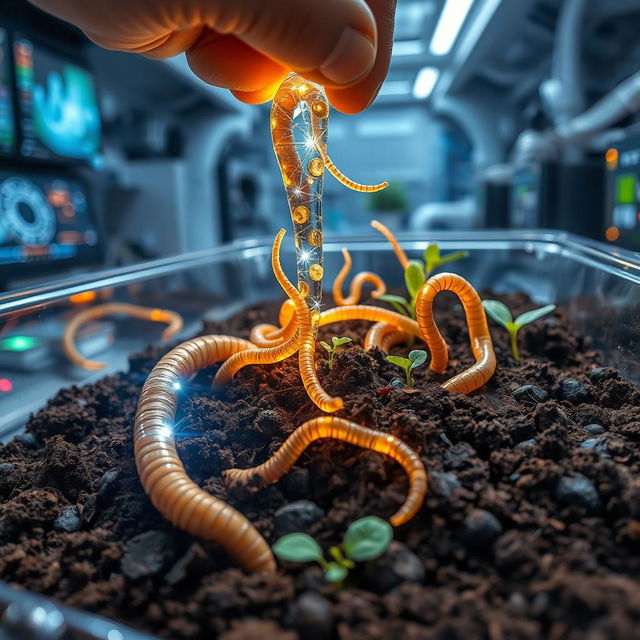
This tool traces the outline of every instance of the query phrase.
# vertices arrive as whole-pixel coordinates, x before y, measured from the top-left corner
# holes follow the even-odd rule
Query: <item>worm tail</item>
[[[316,440],[326,438],[336,439],[389,456],[399,463],[409,475],[409,490],[406,500],[400,508],[390,519],[392,525],[399,526],[410,520],[422,506],[428,485],[426,471],[420,457],[405,443],[395,436],[371,429],[338,417],[324,416],[307,421],[296,429],[272,457],[261,465],[247,470],[232,469],[224,472],[225,481],[246,483],[256,476],[260,477],[261,485],[265,486],[276,481],[288,471],[307,447]]]
[[[334,280],[332,292],[335,304],[339,306],[354,305],[359,303],[362,293],[362,288],[365,283],[370,283],[376,288],[372,293],[372,297],[376,298],[386,293],[386,285],[382,279],[375,273],[365,271],[357,273],[353,278],[350,285],[350,294],[346,299],[342,294],[342,286],[351,269],[352,263],[349,251],[345,248],[341,248],[344,259],[344,265]]]
[[[344,175],[335,165],[331,160],[325,150],[322,154],[324,163],[325,166],[336,179],[345,186],[355,191],[368,193],[375,192],[385,189],[388,185],[388,181],[373,185],[365,185],[355,182]]]

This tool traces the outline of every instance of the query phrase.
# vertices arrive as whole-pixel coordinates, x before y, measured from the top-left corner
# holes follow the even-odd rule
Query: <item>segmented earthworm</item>
[[[364,349],[368,350],[374,347],[377,347],[384,351],[388,352],[390,348],[398,344],[409,340],[411,336],[405,332],[398,329],[393,325],[386,323],[378,322],[371,326],[365,337],[364,345]]]
[[[177,394],[182,382],[198,370],[253,347],[248,341],[228,336],[203,336],[185,342],[164,356],[153,369],[142,389],[135,418],[134,435],[134,448],[136,464],[142,486],[156,508],[175,525],[194,535],[219,544],[247,571],[275,571],[276,565],[269,545],[247,518],[229,505],[204,491],[189,478],[176,450],[173,428],[177,404]]]
[[[394,234],[383,224],[376,220],[370,222],[370,226],[382,233],[392,246],[394,252],[403,270],[406,270],[409,264],[409,259],[404,251],[400,246]]]
[[[255,325],[251,331],[250,339],[256,346],[263,347],[275,346],[291,336],[296,331],[295,314],[295,306],[292,300],[288,299],[283,302],[280,309],[279,318],[280,328],[270,324],[263,324]]]
[[[233,469],[223,472],[224,481],[238,482],[244,485],[257,476],[262,487],[275,482],[288,471],[306,448],[316,440],[326,438],[336,439],[390,456],[404,468],[409,477],[409,490],[406,500],[400,508],[390,519],[392,525],[399,526],[411,519],[420,509],[427,491],[427,474],[420,457],[405,443],[396,436],[361,426],[347,420],[331,416],[324,416],[309,420],[297,428],[274,454],[264,463],[254,468],[243,470]]]
[[[281,244],[286,231],[282,228],[277,235],[272,248],[272,267],[277,280],[289,298],[293,301],[295,308],[296,331],[289,339],[275,346],[266,348],[256,348],[252,345],[251,349],[241,351],[231,356],[220,368],[213,381],[213,385],[224,385],[244,366],[252,364],[269,364],[281,361],[295,354],[300,348],[304,340],[308,340],[309,334],[313,332],[310,312],[303,297],[287,278],[282,268],[279,256]]]
[[[430,369],[438,373],[443,373],[448,363],[448,348],[436,325],[433,314],[433,300],[438,293],[446,290],[451,291],[458,296],[463,306],[467,321],[471,346],[476,362],[468,369],[445,382],[442,386],[449,391],[468,393],[480,387],[490,379],[496,369],[496,359],[484,309],[479,296],[473,287],[461,276],[450,273],[442,273],[428,279],[421,289],[416,300],[416,311],[417,321],[423,338],[429,347],[431,354]]]
[[[75,364],[86,369],[93,370],[101,369],[107,366],[107,362],[100,362],[87,359],[79,352],[75,345],[75,337],[79,329],[87,323],[106,316],[120,314],[156,322],[168,323],[168,327],[163,332],[161,337],[164,342],[181,330],[183,326],[183,321],[181,316],[173,311],[151,308],[125,303],[106,303],[91,307],[76,314],[68,323],[63,333],[62,343],[64,353],[69,360]]]
[[[342,294],[342,286],[345,279],[351,270],[352,262],[350,254],[347,248],[342,248],[342,252],[344,259],[344,264],[335,279],[333,285],[333,298],[336,305],[341,306],[358,304],[361,298],[362,292],[362,286],[366,283],[372,284],[376,289],[370,294],[374,299],[386,293],[386,285],[382,279],[377,274],[365,271],[357,273],[351,281],[350,288],[350,295],[345,298]]]

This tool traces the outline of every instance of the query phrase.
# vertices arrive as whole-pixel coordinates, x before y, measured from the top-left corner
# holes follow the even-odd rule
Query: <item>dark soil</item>
[[[379,351],[363,352],[364,322],[328,327],[320,336],[347,335],[355,341],[337,356],[333,372],[322,363],[318,373],[329,391],[345,399],[344,417],[399,436],[421,454],[432,483],[423,510],[397,532],[388,554],[378,561],[358,566],[342,589],[323,582],[319,567],[287,564],[274,575],[246,575],[215,546],[194,539],[166,523],[148,501],[137,479],[132,450],[132,422],[141,384],[163,351],[153,347],[131,358],[130,372],[108,377],[92,385],[61,390],[26,426],[33,438],[21,438],[0,448],[0,579],[112,618],[165,638],[244,640],[389,639],[504,640],[516,639],[601,640],[640,638],[640,392],[613,369],[601,368],[586,339],[570,326],[560,311],[522,331],[522,362],[511,360],[504,329],[492,326],[500,367],[486,388],[469,396],[445,393],[425,367],[416,371],[418,394],[396,389],[380,392],[399,371]],[[185,392],[177,422],[178,448],[192,479],[246,514],[269,540],[300,523],[326,548],[339,542],[349,523],[365,515],[391,516],[407,493],[406,475],[397,465],[377,454],[332,441],[313,444],[281,482],[262,490],[227,491],[220,478],[224,468],[252,466],[265,460],[301,422],[319,413],[306,397],[293,359],[273,366],[247,368],[221,393],[208,388],[214,369],[201,372]],[[471,364],[471,357],[461,308],[446,294],[436,305],[440,327],[452,348],[448,376]],[[276,318],[276,305],[255,306],[223,325],[206,326],[206,332],[247,336],[251,325]],[[505,299],[516,313],[531,307],[522,295]]]

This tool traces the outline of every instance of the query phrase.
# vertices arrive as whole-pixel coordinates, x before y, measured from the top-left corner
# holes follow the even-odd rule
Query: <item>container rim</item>
[[[443,249],[492,250],[520,250],[528,252],[540,251],[551,254],[558,254],[640,285],[640,253],[614,247],[569,233],[546,230],[527,231],[517,230],[473,230],[467,231],[402,232],[396,235],[407,252],[422,250],[431,242],[438,242]],[[237,260],[263,254],[271,248],[273,238],[266,236],[240,240],[209,249],[82,274],[77,274],[61,279],[0,293],[0,316],[23,310],[36,309],[88,290],[97,290],[129,284],[155,277],[159,277],[228,259]],[[390,250],[386,239],[372,234],[345,235],[327,234],[324,250],[335,252],[345,245],[362,250]]]

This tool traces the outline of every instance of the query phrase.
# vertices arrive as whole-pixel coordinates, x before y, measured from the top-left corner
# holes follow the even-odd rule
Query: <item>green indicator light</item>
[[[633,174],[624,174],[617,177],[616,192],[616,201],[620,204],[635,204],[636,200],[636,176]]]
[[[25,351],[39,345],[39,340],[32,336],[23,336],[14,336],[1,340],[0,341],[0,350],[19,352]]]

